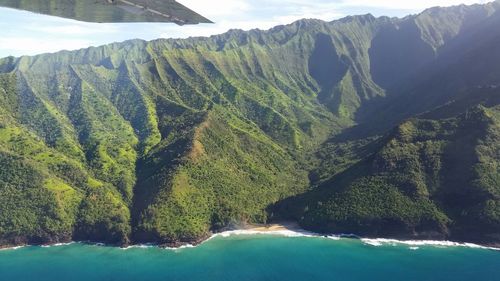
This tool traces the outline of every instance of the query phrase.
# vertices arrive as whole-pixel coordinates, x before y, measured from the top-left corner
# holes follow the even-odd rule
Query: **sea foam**
[[[335,240],[339,240],[345,238],[359,238],[364,243],[373,246],[380,246],[389,245],[393,246],[404,245],[408,245],[410,250],[417,250],[422,246],[447,247],[462,247],[482,249],[496,250],[500,251],[500,248],[490,247],[480,245],[472,243],[465,243],[449,241],[421,240],[401,240],[381,238],[361,238],[354,235],[343,234],[335,235],[320,235],[320,234],[303,230],[280,230],[262,231],[250,229],[246,230],[232,230],[214,234],[208,240],[217,237],[227,237],[235,235],[273,235],[287,237],[302,237],[325,238]]]
[[[480,245],[471,243],[465,243],[449,241],[419,240],[402,240],[379,238],[361,238],[357,236],[345,234],[333,235],[323,235],[316,233],[298,229],[261,230],[251,229],[241,229],[239,230],[232,230],[216,233],[212,235],[207,239],[197,245],[187,244],[177,247],[166,247],[163,249],[176,251],[178,250],[194,248],[218,237],[225,238],[232,236],[245,236],[266,235],[286,237],[305,237],[338,240],[351,238],[358,239],[365,244],[376,247],[383,246],[393,246],[408,245],[410,250],[417,250],[422,246],[447,247],[462,247],[493,250],[500,251],[500,248],[490,247]],[[43,248],[67,246],[77,243],[98,246],[107,246],[103,243],[77,242],[70,242],[68,243],[58,243],[50,245],[42,245]],[[146,244],[139,244],[121,248],[122,250],[135,249],[143,249],[159,247],[159,244],[150,243]],[[0,251],[5,250],[16,250],[29,246],[27,245],[22,245],[13,247],[0,248]]]
[[[211,239],[217,237],[227,237],[241,235],[246,235],[250,236],[255,235],[269,235],[285,237],[309,237],[322,238],[326,238],[334,240],[338,240],[342,237],[335,235],[322,235],[315,233],[303,230],[291,230],[287,229],[277,230],[264,230],[247,229],[243,230],[233,230],[217,233],[213,235],[208,239]]]
[[[0,251],[13,250],[21,249],[22,248],[27,247],[27,245],[19,245],[21,246],[16,246],[10,247],[0,248]]]
[[[483,249],[500,250],[500,248],[490,247],[480,245],[471,243],[465,243],[449,241],[420,240],[398,240],[394,239],[374,238],[376,239],[368,238],[361,238],[361,241],[367,245],[376,246],[391,245],[389,246],[405,245],[409,245],[412,250],[416,249],[420,246],[450,247],[462,247]]]
[[[42,248],[48,248],[55,247],[68,246],[76,243],[78,243],[73,241],[73,242],[62,243],[58,243],[47,245],[41,245]]]

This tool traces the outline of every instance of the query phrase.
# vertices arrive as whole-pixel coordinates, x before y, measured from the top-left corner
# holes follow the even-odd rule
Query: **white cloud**
[[[86,23],[62,21],[61,23],[55,24],[40,25],[35,24],[29,25],[25,28],[35,32],[40,32],[48,34],[64,35],[77,36],[89,36],[97,34],[110,34],[118,32],[118,27],[114,25],[104,24]]]
[[[6,38],[0,38],[0,48],[3,52],[7,52],[11,55],[29,55],[43,53],[54,52],[62,50],[73,50],[78,49],[83,47],[81,46],[90,46],[91,42],[86,40],[80,39],[64,40],[66,39],[58,40],[41,40],[37,38],[13,37]]]
[[[204,0],[178,0],[178,2],[195,11],[207,17],[212,17],[229,16],[246,12],[251,9],[251,1],[241,0],[214,0],[210,1]]]

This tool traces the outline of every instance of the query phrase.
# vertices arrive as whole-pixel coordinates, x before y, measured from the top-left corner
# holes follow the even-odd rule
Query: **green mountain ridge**
[[[498,186],[499,181],[498,154],[500,147],[498,140],[499,135],[500,91],[490,89],[479,98],[459,100],[404,122],[379,139],[364,144],[357,151],[364,151],[349,168],[322,182],[314,190],[282,202],[279,211],[296,219],[305,227],[319,232],[354,233],[367,236],[421,239],[452,239],[485,243],[498,240]]]
[[[370,235],[435,237],[498,243],[499,212],[498,183],[498,100],[496,68],[500,59],[493,55],[489,60],[478,55],[494,54],[500,33],[491,27],[500,18],[498,1],[491,4],[430,9],[418,15],[399,19],[367,15],[350,17],[335,21],[303,20],[266,31],[232,31],[218,36],[180,40],[130,41],[76,51],[0,60],[0,183],[0,244],[50,243],[75,239],[121,244],[148,242],[167,244],[197,241],[226,226],[243,222],[263,223],[282,218],[296,219],[306,228],[330,232],[354,232]],[[457,87],[456,82],[462,75],[457,66],[466,69],[472,65],[471,71],[480,70],[482,75],[471,75],[467,85]],[[479,199],[459,205],[448,202],[461,191]],[[451,187],[473,168],[478,172],[466,179],[456,193]],[[463,167],[451,167],[449,157],[466,160]],[[441,77],[438,85],[427,76],[429,67]],[[485,35],[468,36],[470,30],[484,31]],[[457,42],[470,42],[463,51]],[[405,119],[427,111],[410,122]],[[413,171],[410,179],[401,169]],[[431,120],[425,114],[440,116]],[[477,60],[468,60],[464,52]],[[467,149],[455,149],[464,144]]]

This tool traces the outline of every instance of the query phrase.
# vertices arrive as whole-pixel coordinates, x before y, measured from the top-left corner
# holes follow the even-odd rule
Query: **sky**
[[[0,57],[28,55],[32,55],[63,50],[72,50],[138,38],[146,40],[161,38],[186,38],[192,36],[207,36],[223,33],[230,29],[238,29],[249,30],[254,28],[265,29],[278,25],[291,23],[296,20],[304,18],[315,18],[330,21],[350,15],[365,14],[370,13],[376,16],[392,16],[400,17],[421,12],[427,8],[437,6],[449,6],[463,4],[486,3],[492,0],[176,0],[186,6],[215,22],[215,24],[205,24],[186,26],[179,26],[169,23],[100,24],[80,22],[5,8],[0,8]]]

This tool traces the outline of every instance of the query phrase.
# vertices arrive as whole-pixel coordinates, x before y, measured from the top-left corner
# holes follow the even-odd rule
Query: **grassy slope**
[[[219,36],[181,40],[134,41],[71,52],[0,60],[0,147],[12,169],[2,174],[4,199],[15,201],[33,197],[32,204],[20,204],[0,219],[0,235],[6,243],[35,242],[74,239],[126,243],[130,240],[145,242],[192,241],[204,236],[211,230],[242,221],[266,222],[276,214],[265,211],[274,203],[309,190],[315,185],[333,181],[338,173],[349,174],[355,164],[366,158],[381,145],[380,140],[353,138],[346,142],[332,138],[313,155],[319,145],[348,127],[372,120],[391,87],[380,73],[393,73],[402,79],[411,75],[416,62],[406,57],[414,50],[398,43],[411,38],[410,47],[422,48],[423,62],[434,59],[439,49],[458,35],[470,12],[447,10],[453,19],[439,31],[427,31],[438,26],[423,15],[402,20],[367,16],[350,17],[329,23],[311,20],[304,20],[264,32],[255,30],[248,32],[234,30]],[[399,191],[406,179],[389,170],[385,175],[355,181],[349,202],[367,203],[381,201],[379,190],[397,203],[377,210],[376,217],[384,217],[388,209],[391,219],[416,228],[424,220],[428,229],[444,232],[452,219],[431,200],[420,183],[408,183],[420,197],[416,199]],[[400,143],[415,153],[422,150],[425,156],[441,155],[444,144],[434,135],[430,146]],[[19,179],[16,169],[29,171],[39,177],[38,184],[32,185]],[[398,68],[384,62],[386,46],[401,58]],[[339,208],[316,208],[310,219],[336,213]],[[427,162],[410,153],[406,156],[410,164]],[[46,222],[37,216],[49,207],[53,209]],[[377,45],[381,38],[390,38],[394,46]],[[347,201],[332,200],[333,204],[348,206]],[[366,209],[356,215],[360,218],[374,210]],[[395,148],[386,153],[404,153]],[[497,200],[487,205],[494,210]]]
[[[318,103],[315,96],[316,84],[305,70],[307,53],[299,60],[291,54],[306,52],[299,45],[314,43],[308,38],[278,34],[300,30],[300,26],[291,26],[286,30],[251,36],[238,32],[223,40],[227,46],[220,46],[217,37],[207,41],[205,45],[192,41],[157,41],[149,43],[137,41],[84,50],[7,61],[3,89],[6,108],[13,107],[1,115],[4,141],[2,148],[29,161],[40,161],[46,180],[63,182],[76,192],[66,200],[80,200],[67,232],[77,239],[105,240],[111,242],[128,242],[132,225],[138,240],[163,241],[191,240],[204,235],[212,228],[221,227],[233,221],[249,220],[262,222],[267,220],[266,206],[308,188],[307,174],[296,162],[302,153],[318,144],[335,128],[341,129],[343,122]],[[21,132],[26,139],[22,144],[11,144],[10,131]],[[265,46],[256,42],[256,36],[267,37]],[[34,146],[43,155],[37,156],[30,150]],[[7,229],[1,236],[9,236]],[[41,230],[33,230],[34,236]]]

